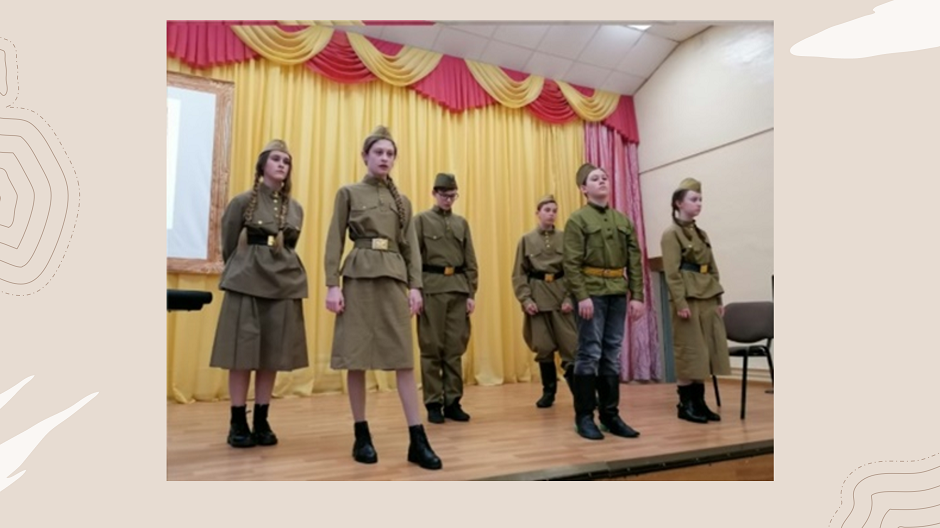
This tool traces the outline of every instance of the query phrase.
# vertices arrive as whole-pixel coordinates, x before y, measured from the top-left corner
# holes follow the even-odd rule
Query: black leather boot
[[[247,421],[246,412],[246,406],[231,406],[230,430],[227,439],[227,443],[233,447],[238,447],[242,448],[255,446],[255,442]]]
[[[373,464],[377,462],[377,454],[372,443],[371,437],[367,421],[354,422],[355,441],[352,452],[354,459],[358,462],[368,464]]]
[[[442,468],[442,462],[438,456],[432,450],[422,425],[409,426],[410,442],[407,461],[418,464],[422,468],[435,470]]]
[[[572,397],[574,397],[573,379],[573,373],[574,367],[573,363],[567,364],[563,362],[562,367],[564,372],[563,376],[572,394]]]
[[[677,391],[680,398],[680,402],[677,406],[678,412],[678,418],[696,423],[707,423],[707,419],[698,412],[695,405],[695,385],[688,385],[686,386],[679,386]]]
[[[695,394],[695,405],[698,414],[704,417],[709,421],[720,421],[722,417],[709,409],[705,401],[705,385],[702,383],[695,383],[691,386],[695,387],[694,396]]]
[[[612,434],[627,438],[633,438],[638,437],[640,433],[635,430],[625,423],[619,415],[619,402],[620,384],[618,375],[606,375],[604,376],[599,376],[597,386],[599,409],[599,420],[604,428]]]
[[[460,405],[460,398],[456,398],[451,404],[444,407],[443,413],[445,418],[451,419],[456,421],[465,422],[470,420],[470,415],[463,411]]]
[[[554,402],[557,389],[557,374],[554,362],[540,362],[539,364],[542,381],[543,391],[542,397],[537,401],[536,406],[539,408],[547,408],[552,406]]]
[[[268,446],[277,444],[278,440],[271,428],[267,420],[269,408],[269,404],[260,405],[256,403],[254,407],[253,422],[253,429],[252,436],[256,445]]]
[[[442,410],[443,405],[440,403],[431,403],[425,405],[428,412],[428,420],[430,423],[441,424],[445,422],[445,419]]]
[[[599,440],[605,437],[598,428],[594,421],[594,410],[596,406],[596,376],[592,375],[573,375],[574,405],[576,414],[575,419],[576,429],[579,435],[585,438],[593,440]]]

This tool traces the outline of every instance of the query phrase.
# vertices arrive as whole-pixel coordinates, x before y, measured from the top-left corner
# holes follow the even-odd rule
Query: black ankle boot
[[[536,404],[538,408],[547,408],[552,406],[554,402],[557,389],[557,374],[554,362],[540,362],[539,364],[542,381],[543,390],[543,394]]]
[[[704,417],[709,421],[720,421],[722,417],[709,409],[705,401],[705,385],[702,383],[695,383],[691,386],[695,387],[694,393],[695,397],[695,406],[698,414]]]
[[[269,408],[269,404],[260,405],[256,403],[254,407],[253,422],[253,428],[252,437],[256,445],[266,446],[275,445],[278,441],[276,436],[271,429],[267,420]]]
[[[620,384],[618,375],[606,375],[598,377],[597,387],[599,410],[599,420],[604,428],[606,428],[611,434],[627,438],[633,438],[637,437],[641,434],[625,423],[619,415],[619,404]]]
[[[592,375],[573,375],[573,387],[575,398],[574,404],[576,415],[575,419],[576,429],[579,435],[585,438],[593,440],[599,440],[604,438],[594,421],[594,410],[596,406],[596,376]]]
[[[456,398],[453,403],[444,407],[443,413],[445,418],[448,418],[457,421],[465,422],[470,420],[470,415],[463,411],[460,405],[460,398]]]
[[[418,465],[423,468],[435,470],[442,468],[442,462],[438,456],[432,450],[422,425],[409,426],[410,443],[407,460]]]
[[[353,456],[356,461],[361,463],[372,464],[377,463],[377,454],[372,443],[370,432],[366,421],[354,422],[355,442],[353,448]]]
[[[227,443],[233,447],[252,447],[256,445],[248,425],[246,414],[246,406],[231,406],[230,430],[227,439]]]
[[[425,405],[428,412],[428,420],[430,423],[441,424],[445,422],[444,414],[442,412],[442,404],[438,403],[431,403]]]
[[[698,412],[695,405],[695,389],[694,385],[688,385],[686,386],[679,386],[677,391],[680,398],[680,402],[677,406],[678,412],[678,418],[695,423],[707,423],[707,419]]]

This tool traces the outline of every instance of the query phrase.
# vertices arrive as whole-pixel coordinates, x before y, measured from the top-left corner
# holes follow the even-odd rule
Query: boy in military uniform
[[[564,272],[562,268],[563,252],[563,231],[554,229],[558,207],[553,195],[548,194],[537,203],[538,227],[521,238],[518,244],[512,277],[514,292],[526,315],[523,330],[525,342],[535,354],[540,370],[543,388],[543,394],[536,404],[540,409],[549,407],[554,403],[557,387],[557,373],[554,360],[555,350],[559,351],[562,367],[570,388],[577,342],[577,333],[571,297],[562,279]]]
[[[452,212],[452,206],[458,195],[455,175],[442,173],[436,176],[432,194],[437,203],[432,209],[416,215],[415,224],[422,262],[424,308],[418,319],[418,335],[421,352],[422,384],[429,422],[442,424],[446,417],[458,421],[467,421],[471,418],[462,408],[460,402],[463,392],[461,359],[466,350],[471,328],[469,316],[473,313],[475,305],[474,297],[478,284],[478,267],[468,223],[464,218]]]
[[[564,276],[578,303],[578,345],[573,378],[577,432],[584,438],[599,440],[604,436],[596,426],[593,416],[595,407],[599,407],[599,421],[611,434],[631,438],[640,435],[619,417],[620,352],[624,336],[625,317],[638,318],[644,314],[641,254],[633,224],[626,216],[610,207],[608,201],[610,189],[607,172],[590,164],[583,164],[577,172],[576,181],[588,203],[572,214],[564,230]]]

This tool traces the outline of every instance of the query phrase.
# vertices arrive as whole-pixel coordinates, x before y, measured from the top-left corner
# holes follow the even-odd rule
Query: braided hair
[[[380,125],[373,130],[372,134],[365,139],[363,147],[363,154],[367,154],[375,143],[381,140],[388,140],[393,146],[394,152],[397,158],[397,146],[386,127]],[[402,197],[395,184],[391,176],[387,176],[386,180],[388,188],[395,202],[400,227],[404,229],[406,223],[405,214],[405,209]]]
[[[278,208],[277,221],[278,231],[274,248],[275,252],[279,252],[284,246],[284,230],[286,226],[286,219],[290,201],[292,159],[288,153],[288,170],[287,175],[279,192],[283,197],[282,206]],[[259,155],[255,169],[255,180],[249,202],[243,217],[245,226],[251,225],[257,206],[260,187],[263,183],[264,169],[270,156],[271,150],[266,150]],[[247,244],[247,228],[243,228],[239,240],[240,245]]]

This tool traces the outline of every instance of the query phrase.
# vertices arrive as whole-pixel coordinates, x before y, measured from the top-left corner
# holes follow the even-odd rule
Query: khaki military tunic
[[[449,275],[423,272],[424,309],[418,320],[418,334],[421,351],[422,383],[425,403],[442,403],[448,406],[463,395],[463,386],[461,357],[465,353],[471,332],[470,316],[467,312],[467,298],[474,298],[478,285],[478,271],[476,257],[468,223],[464,218],[436,206],[415,216],[415,225],[422,264],[446,267],[466,267],[465,272]]]
[[[723,321],[716,309],[722,302],[723,289],[719,281],[719,274],[707,234],[695,226],[694,222],[676,221],[664,231],[661,242],[663,265],[671,303],[674,354],[677,375],[680,379],[703,380],[712,374],[721,375],[730,374],[727,340]],[[677,311],[689,308],[691,315],[688,319],[678,318]],[[682,263],[686,263],[686,269],[682,269]]]
[[[573,308],[575,304],[565,285],[563,278],[554,278],[563,271],[563,232],[552,228],[548,230],[537,228],[522,237],[518,243],[512,276],[514,292],[524,311],[529,305],[535,305],[539,311],[534,315],[525,314],[523,333],[527,345],[536,355],[536,362],[553,362],[554,352],[558,349],[563,363],[572,363],[577,346],[577,331],[573,312],[563,313],[561,307],[563,302],[569,303]],[[528,276],[535,271],[553,275],[552,277],[536,278]]]
[[[629,291],[631,300],[644,301],[642,265],[642,257],[633,223],[623,214],[610,207],[603,207],[589,203],[573,213],[567,222],[564,233],[564,259],[565,281],[579,302],[592,296],[613,295],[624,295]],[[626,276],[601,277],[584,274],[583,267],[613,270],[624,269]]]
[[[354,370],[393,370],[413,368],[413,349],[408,298],[408,288],[421,289],[420,256],[413,226],[411,202],[405,196],[401,196],[405,212],[406,226],[401,229],[395,201],[385,181],[368,174],[361,182],[341,187],[337,193],[325,250],[325,274],[327,287],[339,286],[341,276],[345,308],[336,318],[330,368]],[[344,262],[340,265],[347,233],[354,245]]]
[[[284,196],[262,184],[258,188],[257,204],[250,224],[245,224],[244,215],[252,196],[251,191],[240,194],[231,200],[223,215],[221,226],[221,248],[225,266],[220,278],[220,288],[224,293],[210,362],[210,366],[234,370],[291,370],[308,366],[308,359],[302,301],[308,294],[307,274],[294,246],[298,242],[303,220],[303,208],[297,201],[290,199],[284,229],[285,246],[279,252],[267,245],[239,245],[239,237],[244,226],[249,236],[264,238],[278,234],[278,213],[285,201]]]

